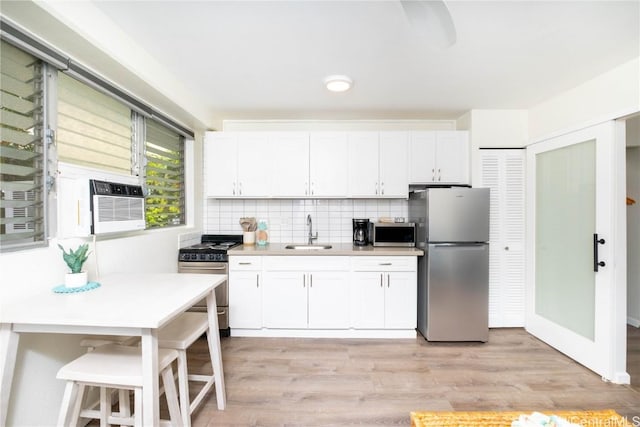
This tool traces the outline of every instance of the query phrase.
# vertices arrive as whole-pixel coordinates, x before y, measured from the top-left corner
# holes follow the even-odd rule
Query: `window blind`
[[[131,174],[131,155],[132,127],[131,110],[127,105],[111,97],[100,92],[77,80],[62,73],[58,73],[58,110],[57,138],[58,160],[94,168],[127,174]]]
[[[146,161],[145,170],[145,180],[147,195],[145,201],[146,207],[146,220],[147,228],[161,227],[184,224],[184,138],[180,135],[167,127],[147,118],[144,148]]]
[[[45,205],[46,191],[45,187],[44,124],[44,116],[43,111],[44,99],[42,63],[34,57],[3,41],[0,46],[0,196],[0,249],[5,249],[32,245],[45,241]]]

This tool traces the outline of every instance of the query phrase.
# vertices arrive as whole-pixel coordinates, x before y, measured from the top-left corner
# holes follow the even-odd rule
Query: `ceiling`
[[[562,91],[569,89],[637,56],[640,51],[640,1],[450,1],[446,3],[457,33],[457,42],[451,47],[442,47],[410,25],[399,1],[298,1],[92,1],[97,12],[83,18],[86,36],[104,20],[125,32],[130,40],[154,59],[154,66],[179,84],[159,90],[205,124],[232,119],[454,119],[470,109],[526,109]],[[354,87],[346,93],[330,93],[323,87],[323,79],[329,74],[346,74],[354,80]],[[127,64],[130,70],[141,65]]]

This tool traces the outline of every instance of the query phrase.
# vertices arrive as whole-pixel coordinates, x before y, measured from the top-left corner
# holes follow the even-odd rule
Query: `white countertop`
[[[270,243],[265,246],[252,245],[248,246],[242,245],[228,251],[228,256],[248,256],[252,255],[279,256],[285,255],[292,256],[420,256],[424,255],[424,251],[414,247],[374,247],[370,245],[362,247],[353,245],[350,243],[341,243],[337,244],[327,243],[333,247],[331,249],[315,250],[304,250],[284,249],[289,243]],[[321,242],[313,244],[321,245],[326,243]]]
[[[23,302],[18,301],[3,307],[0,313],[0,323],[10,323],[26,325],[43,324],[51,324],[88,327],[95,326],[106,327],[159,328],[174,315],[182,312],[206,296],[214,288],[225,280],[225,275],[181,274],[177,273],[147,274],[124,273],[108,275],[99,279],[100,287],[89,291],[74,293],[55,293],[49,290],[30,296]]]

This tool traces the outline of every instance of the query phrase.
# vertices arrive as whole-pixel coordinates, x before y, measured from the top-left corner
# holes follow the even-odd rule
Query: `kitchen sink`
[[[315,244],[290,244],[285,246],[285,249],[302,250],[324,250],[331,249],[333,245]]]

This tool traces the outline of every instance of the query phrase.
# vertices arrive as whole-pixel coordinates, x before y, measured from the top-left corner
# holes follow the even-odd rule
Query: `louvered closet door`
[[[525,223],[524,210],[525,194],[524,190],[525,174],[525,163],[524,150],[514,149],[503,149],[501,150],[481,150],[482,180],[481,186],[491,188],[490,205],[490,254],[489,299],[489,327],[523,327],[525,319],[525,273],[524,240]]]

